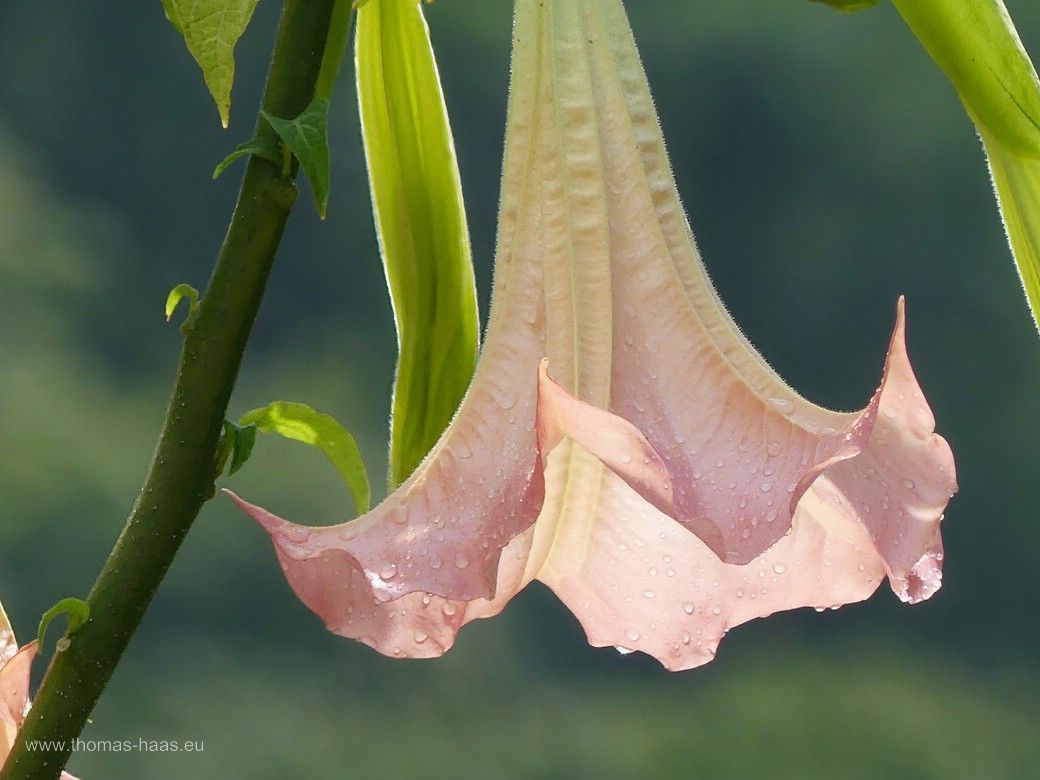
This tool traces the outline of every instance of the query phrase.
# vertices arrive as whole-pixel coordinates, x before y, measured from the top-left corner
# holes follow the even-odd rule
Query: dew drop
[[[469,564],[469,560],[461,551],[455,555],[454,562],[455,566],[460,569],[465,569]]]
[[[307,528],[299,526],[290,526],[285,533],[288,540],[294,543],[302,543],[307,541],[311,535],[311,530]]]
[[[630,641],[635,642],[639,640],[641,636],[639,632],[634,629],[628,629],[626,633],[626,638]]]
[[[417,644],[421,644],[425,642],[428,638],[428,634],[422,631],[418,631],[414,633],[413,638]]]
[[[695,612],[695,605],[691,602],[684,602],[682,605],[682,609],[686,614],[691,615]]]
[[[457,608],[455,604],[451,602],[445,602],[442,608],[444,615],[450,617],[455,615],[457,611]]]
[[[711,608],[711,610],[712,614],[717,616],[721,614],[721,607],[716,605]]]
[[[773,566],[773,571],[777,574],[782,574],[786,572],[787,566],[783,563],[775,563]]]
[[[396,564],[390,563],[381,570],[380,577],[385,581],[389,581],[398,575],[398,568]]]
[[[777,442],[770,442],[767,446],[767,455],[770,457],[775,457],[779,455],[781,451],[781,445]]]
[[[769,481],[765,481],[760,484],[760,488],[761,492],[766,493],[770,492],[773,486],[773,483]]]
[[[656,592],[653,590],[647,589],[643,590],[642,594],[645,598],[650,599],[654,598],[656,596]]]

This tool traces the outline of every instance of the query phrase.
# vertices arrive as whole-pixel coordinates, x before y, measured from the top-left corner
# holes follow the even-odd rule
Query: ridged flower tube
[[[235,497],[270,535],[290,586],[330,629],[396,657],[432,657],[445,653],[466,621],[498,613],[516,593],[535,578],[551,588],[579,619],[591,644],[646,652],[674,671],[710,661],[724,632],[751,619],[798,607],[833,607],[866,599],[886,576],[899,598],[912,603],[929,597],[940,586],[942,555],[939,520],[956,486],[952,453],[940,435],[906,355],[903,303],[899,304],[880,386],[860,413],[829,412],[804,400],[775,374],[734,325],[707,277],[677,194],[655,110],[621,0],[517,0],[494,290],[488,332],[472,385],[451,424],[416,472],[379,507],[352,522],[321,528],[299,526]]]

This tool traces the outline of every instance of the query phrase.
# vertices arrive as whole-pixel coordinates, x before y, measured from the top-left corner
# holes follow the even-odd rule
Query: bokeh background
[[[794,386],[820,404],[860,408],[876,385],[898,293],[908,295],[910,347],[919,376],[958,459],[961,489],[946,518],[947,580],[935,600],[908,609],[883,588],[871,602],[828,613],[787,613],[733,631],[710,666],[674,676],[647,659],[587,647],[577,622],[537,583],[496,619],[466,627],[455,650],[437,662],[396,662],[329,634],[290,594],[264,535],[224,500],[205,507],[84,736],[90,739],[191,739],[205,742],[200,755],[76,753],[69,768],[86,778],[442,778],[691,777],[704,778],[1024,778],[1040,776],[1040,608],[1036,446],[1040,432],[1040,349],[1006,248],[978,142],[952,91],[888,4],[848,18],[802,0],[637,0],[630,7],[693,228],[721,294],[753,342]],[[154,445],[179,347],[178,330],[162,321],[162,301],[175,283],[203,285],[225,227],[241,168],[212,183],[213,163],[248,137],[279,7],[265,0],[241,45],[230,131],[223,131],[195,66],[155,0],[113,0],[103,5],[55,0],[47,3],[4,3],[0,16],[0,594],[22,637],[31,636],[40,613],[64,595],[84,595],[121,526]],[[395,344],[367,198],[350,68],[346,68],[334,103],[332,200],[325,224],[301,198],[271,281],[231,409],[235,414],[277,398],[304,401],[335,415],[358,436],[377,484],[381,481]],[[507,0],[442,0],[428,9],[454,126],[472,228],[482,308],[486,317],[506,92],[511,5]],[[234,487],[284,514],[317,524],[342,520],[350,499],[318,452],[266,437]],[[1007,0],[1028,48],[1040,53],[1040,4]]]

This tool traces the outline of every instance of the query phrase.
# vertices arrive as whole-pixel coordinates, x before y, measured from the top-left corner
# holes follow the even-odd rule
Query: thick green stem
[[[295,197],[295,188],[278,167],[254,156],[249,162],[230,225],[196,321],[187,332],[167,417],[146,480],[124,529],[88,597],[91,617],[69,636],[68,648],[56,653],[1,775],[0,780],[49,780],[57,778],[87,720],[202,504],[212,495],[215,451],[246,342],[262,297],[269,271]],[[335,0],[285,0],[263,101],[263,109],[277,116],[297,116],[313,98]],[[272,132],[265,122],[258,122],[258,133]]]

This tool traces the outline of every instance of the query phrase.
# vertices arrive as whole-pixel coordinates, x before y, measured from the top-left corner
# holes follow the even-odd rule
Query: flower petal
[[[541,465],[538,461],[534,425],[537,367],[544,350],[541,329],[541,268],[535,262],[507,262],[500,267],[501,283],[515,291],[497,302],[475,378],[453,421],[436,446],[409,479],[379,506],[356,520],[329,527],[308,527],[292,523],[235,498],[270,534],[282,561],[307,561],[324,555],[324,574],[336,580],[334,588],[347,602],[354,597],[354,588],[362,587],[356,598],[389,601],[410,593],[427,592],[457,601],[494,597],[501,549],[536,520],[544,490]]]
[[[697,438],[698,428],[710,427],[712,405],[696,426],[694,412],[712,393],[703,391],[668,413],[669,455],[661,456],[630,421],[575,399],[548,377],[544,363],[540,374],[539,439],[544,449],[568,436],[602,461],[644,499],[694,532],[727,563],[747,563],[751,549],[756,557],[787,533],[803,494],[817,481],[829,504],[866,527],[884,561],[895,593],[911,603],[928,597],[940,587],[942,558],[939,525],[945,506],[956,488],[954,459],[944,439],[934,433],[934,421],[915,378],[906,353],[904,304],[901,298],[880,388],[862,413],[840,416],[851,421],[845,430],[815,437],[787,422],[787,442],[796,437],[807,443],[794,450],[762,444],[763,435],[752,428],[773,413],[750,393],[737,405],[732,387],[717,418],[734,415],[736,429],[744,432],[739,444],[716,436],[705,442],[710,453],[727,452],[731,466],[720,456],[707,479],[691,462],[692,456],[676,443]],[[763,549],[740,544],[752,538],[769,542]],[[660,397],[644,391],[643,398],[662,404]],[[756,448],[744,444],[754,436]],[[687,374],[701,367],[690,366]]]
[[[0,664],[6,662],[14,655],[18,648],[17,647],[16,639],[8,618],[1,604],[0,607]]]
[[[359,641],[388,656],[406,658],[427,658],[441,655],[453,646],[457,631],[470,620],[497,615],[527,581],[522,579],[531,533],[519,534],[502,552],[497,569],[496,596],[490,600],[481,598],[470,600],[451,599],[428,592],[410,592],[388,600],[378,599],[362,567],[346,550],[334,546],[322,547],[319,540],[314,549],[303,554],[298,543],[289,541],[295,529],[300,528],[241,498],[229,491],[224,491],[246,512],[271,534],[279,560],[288,582],[302,602],[322,619],[330,632]],[[431,565],[458,568],[455,562],[438,562],[439,558],[431,558]],[[389,567],[382,572],[386,581],[393,581]],[[322,529],[304,529],[313,534]]]
[[[0,667],[0,766],[9,754],[18,730],[22,725],[28,702],[31,666],[38,649],[37,643],[33,640],[21,648]]]
[[[582,623],[590,644],[646,652],[672,671],[693,668],[711,660],[724,633],[735,625],[779,611],[806,606],[826,608],[863,600],[873,593],[886,572],[866,530],[847,508],[837,512],[811,487],[802,498],[789,533],[748,565],[725,564],[693,534],[645,501],[617,475],[603,468],[594,513],[585,535],[558,535],[537,577],[554,591]],[[549,455],[549,462],[567,455],[565,445]]]

